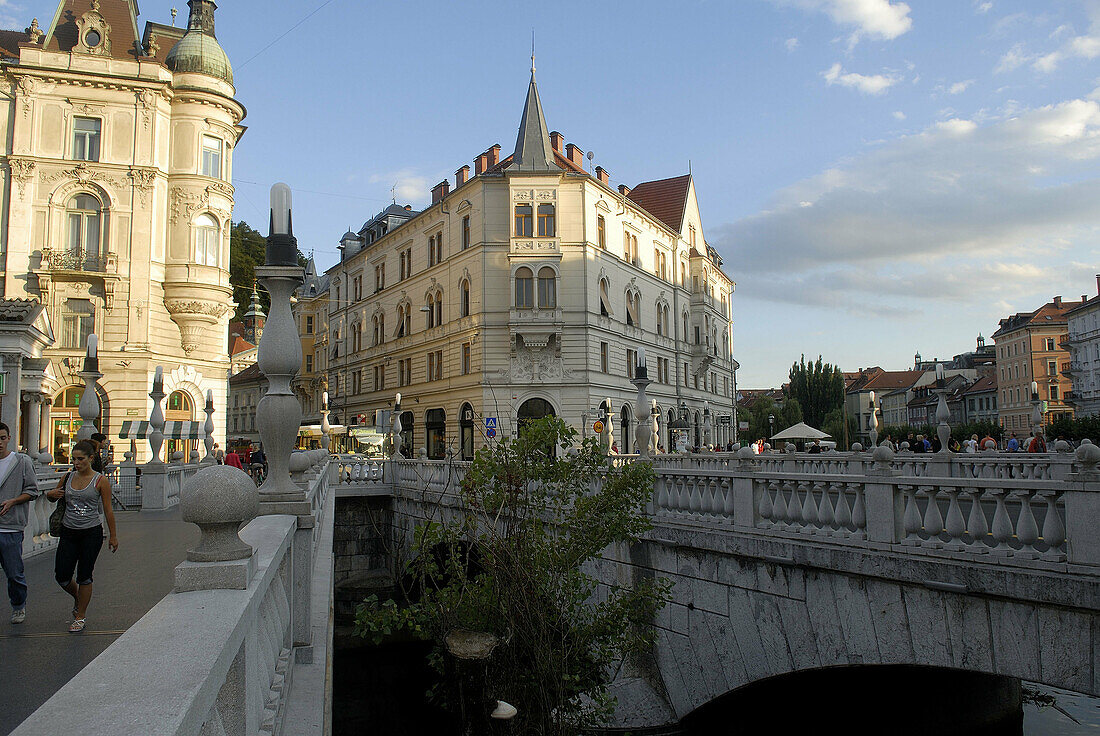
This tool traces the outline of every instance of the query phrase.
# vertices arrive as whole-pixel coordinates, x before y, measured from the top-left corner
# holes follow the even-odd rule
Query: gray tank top
[[[100,515],[102,511],[102,498],[96,486],[100,474],[95,472],[85,488],[76,489],[72,486],[75,478],[75,473],[69,475],[66,485],[66,492],[65,499],[66,507],[63,518],[63,526],[73,529],[89,529],[101,524]]]

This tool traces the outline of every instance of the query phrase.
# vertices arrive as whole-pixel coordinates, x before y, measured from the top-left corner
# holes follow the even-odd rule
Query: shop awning
[[[323,434],[320,425],[302,425],[299,429],[299,436],[308,437],[319,437]],[[345,434],[347,430],[345,426],[341,425],[330,425],[331,434],[336,435],[341,435]]]
[[[163,432],[165,439],[189,439],[198,440],[205,437],[202,427],[202,423],[193,421],[166,421]],[[147,439],[152,430],[149,420],[124,421],[118,436],[122,439]]]

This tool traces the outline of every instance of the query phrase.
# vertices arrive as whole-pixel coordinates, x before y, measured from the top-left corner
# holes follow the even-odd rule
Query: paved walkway
[[[0,736],[5,736],[141,617],[172,589],[174,567],[184,559],[186,549],[198,543],[198,527],[182,522],[178,509],[161,512],[116,512],[120,548],[112,555],[105,542],[96,565],[94,594],[89,607],[86,630],[77,636],[66,632],[71,618],[72,599],[60,589],[53,578],[54,552],[45,552],[25,560],[30,591],[25,624],[10,625],[10,608],[5,595],[0,594],[0,732]]]

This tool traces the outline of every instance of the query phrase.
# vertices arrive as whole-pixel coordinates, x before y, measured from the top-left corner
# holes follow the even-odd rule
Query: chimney
[[[1097,286],[1097,292],[1099,296],[1100,294],[1100,274],[1096,274]]]
[[[619,193],[623,196],[627,196],[631,190],[628,186],[624,184],[620,184],[618,188]]]
[[[564,140],[564,136],[559,132],[553,130],[550,134],[550,141],[554,151],[560,154],[562,153],[562,147]],[[1100,279],[1099,275],[1097,279]]]
[[[488,167],[492,167],[499,163],[500,159],[499,155],[501,148],[500,144],[495,144],[487,150],[488,159],[487,162]]]
[[[583,168],[583,152],[574,144],[571,143],[566,145],[566,154],[568,159],[574,164]]]
[[[1053,304],[1055,308],[1062,308],[1062,296],[1054,296]]]
[[[432,189],[432,203],[433,205],[443,200],[449,193],[449,183],[447,180],[443,180]]]
[[[470,166],[465,165],[455,172],[456,178],[456,189],[461,186],[469,180]]]
[[[488,167],[487,164],[488,153],[481,153],[475,160],[475,176],[484,173]]]
[[[412,210],[411,205],[407,204],[404,207],[405,210],[410,211]]]
[[[600,166],[597,166],[595,170],[597,180],[606,185],[609,185],[609,175],[607,171]]]

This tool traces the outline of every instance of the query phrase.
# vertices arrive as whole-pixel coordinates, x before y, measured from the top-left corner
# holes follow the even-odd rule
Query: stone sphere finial
[[[1068,453],[1073,450],[1072,445],[1068,442],[1064,440],[1057,440],[1053,445],[1054,451],[1060,453]]]
[[[884,468],[889,468],[893,461],[895,453],[887,445],[879,445],[873,452],[872,457],[877,467]]]
[[[784,452],[788,454],[793,454],[797,449],[795,443],[787,442],[784,447]]]
[[[1097,473],[1097,464],[1100,463],[1100,448],[1093,444],[1088,438],[1082,440],[1080,445],[1075,452],[1075,458],[1081,466],[1081,472],[1094,475]]]
[[[862,452],[864,449],[861,443],[855,442],[857,443],[852,443],[851,448],[850,448],[852,452]]]
[[[194,562],[215,562],[245,559],[251,556],[253,549],[239,538],[238,532],[241,525],[255,518],[259,510],[259,494],[255,483],[243,470],[227,465],[212,465],[197,471],[184,486],[180,494],[180,504],[182,520],[198,525],[202,533],[198,546],[187,551],[187,559]]]

